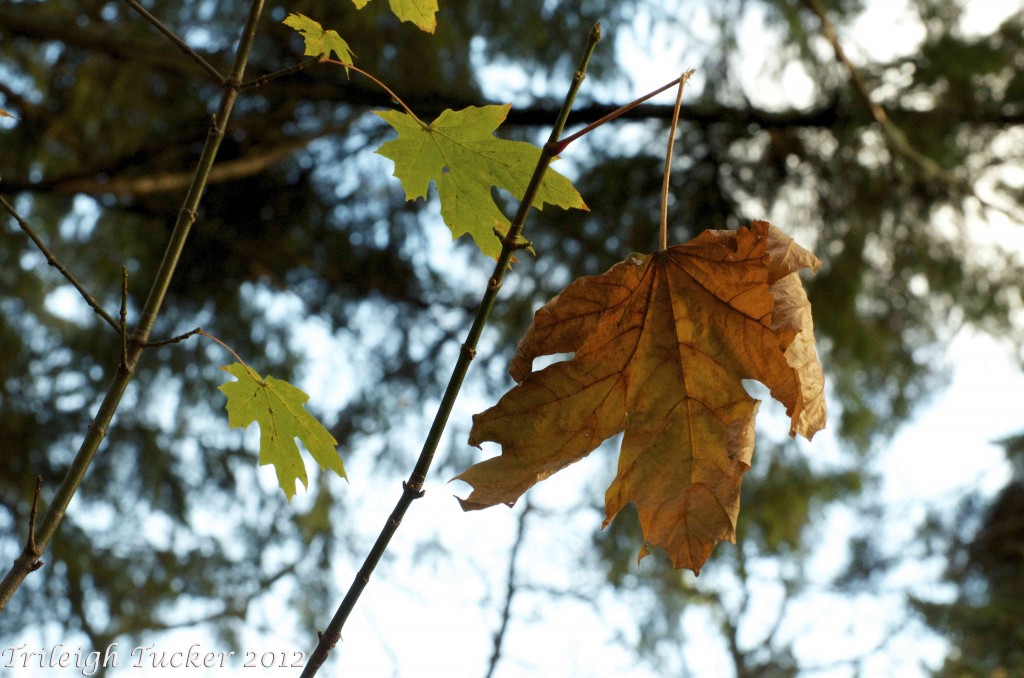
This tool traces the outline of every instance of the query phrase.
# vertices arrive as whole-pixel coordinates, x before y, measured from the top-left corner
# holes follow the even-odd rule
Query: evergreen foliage
[[[713,6],[648,0],[443,2],[433,37],[395,18],[382,0],[356,12],[347,2],[268,2],[238,103],[153,338],[163,340],[202,325],[232,346],[257,372],[296,382],[310,375],[309,336],[330,335],[342,355],[330,405],[309,404],[351,460],[371,460],[389,489],[415,456],[398,430],[422,417],[419,404],[439,397],[490,263],[461,240],[448,260],[434,253],[440,221],[420,203],[408,205],[386,162],[369,152],[392,134],[370,110],[392,107],[388,95],[343,69],[312,65],[264,83],[256,79],[301,61],[301,40],[281,22],[291,12],[313,17],[345,37],[361,64],[394,89],[423,120],[446,110],[516,98],[502,133],[535,142],[551,122],[585,32],[600,18],[606,37],[569,125],[591,121],[615,106],[631,65],[616,62],[616,38],[636,31],[669,62],[698,69],[684,113],[672,182],[673,241],[770,217],[820,256],[824,268],[808,285],[820,350],[848,456],[832,465],[814,465],[788,444],[762,447],[745,482],[737,548],[716,552],[721,575],[694,582],[655,557],[635,569],[638,522],[621,518],[599,535],[583,566],[602,575],[586,596],[611,588],[651,603],[637,619],[640,654],[654,665],[677,670],[678,621],[687,608],[709,609],[739,675],[794,675],[800,668],[791,639],[772,634],[751,644],[739,631],[750,614],[749,573],[768,567],[788,600],[811,588],[802,567],[827,507],[854,500],[873,482],[864,464],[944,379],[943,345],[965,325],[1024,342],[1021,253],[965,235],[970,221],[1010,219],[1020,229],[1024,189],[1006,170],[1024,158],[1024,8],[986,36],[965,33],[960,0],[920,0],[911,5],[924,36],[920,49],[885,60],[857,61],[868,90],[903,136],[903,147],[884,134],[824,40],[810,2],[730,0]],[[339,553],[362,554],[344,519],[360,510],[321,475],[310,480],[310,499],[293,512],[281,510],[280,494],[260,489],[254,456],[221,415],[222,348],[197,338],[148,351],[39,573],[32,575],[0,617],[0,639],[49,625],[86,636],[91,647],[148,640],[154,632],[199,624],[235,644],[251,607],[282,581],[299,581],[285,602],[308,630],[320,627],[339,593],[326,572]],[[0,190],[106,310],[120,308],[122,264],[129,274],[128,317],[137,319],[204,140],[222,86],[124,4],[99,0],[0,4],[0,111],[0,170]],[[23,547],[36,475],[42,476],[43,504],[62,476],[119,364],[120,342],[5,214],[0,253],[0,558],[10,563]],[[537,307],[577,275],[601,273],[627,253],[655,246],[666,106],[652,103],[583,144],[561,163],[592,211],[535,215],[527,234],[538,255],[521,254],[474,368],[481,389],[504,390],[506,358]],[[956,603],[914,602],[924,619],[954,645],[944,676],[1020,670],[1020,530],[992,540],[1021,508],[1020,473],[993,501],[975,500],[971,533],[934,522],[935,552],[948,550]],[[223,73],[245,18],[246,4],[156,0],[145,5]],[[800,105],[758,91],[761,83],[780,83],[788,68],[805,73],[809,92]],[[826,7],[844,37],[865,3],[835,0]],[[852,549],[851,581],[870,581],[873,549]],[[439,477],[465,466],[471,452],[459,444],[440,460]],[[742,26],[761,20],[764,45],[743,40]],[[647,36],[638,16],[671,32],[671,40]],[[498,80],[504,70],[527,74],[520,88]],[[751,61],[762,65],[754,80],[740,72]]]

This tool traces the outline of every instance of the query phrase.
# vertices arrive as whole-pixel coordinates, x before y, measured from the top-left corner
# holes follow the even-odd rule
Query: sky
[[[328,668],[322,675],[381,676],[480,676],[486,665],[504,594],[508,554],[525,501],[512,510],[497,508],[465,515],[451,496],[466,494],[466,486],[431,477],[425,497],[413,505],[388,555],[349,621],[337,651],[344,671]],[[915,524],[931,508],[951,508],[970,491],[995,492],[1010,474],[996,440],[1024,430],[1024,375],[1011,356],[1015,347],[968,329],[953,337],[945,357],[950,379],[899,433],[875,463],[882,478],[880,497],[888,509],[881,526],[895,543],[911,538]],[[632,632],[627,620],[637,602],[627,595],[552,604],[544,590],[526,591],[517,597],[499,676],[655,676],[615,640]],[[904,618],[893,607],[897,599],[883,592],[871,597],[848,598],[824,592],[801,599],[789,612],[782,632],[793,638],[802,661],[826,667],[807,676],[848,676],[851,667],[830,665],[878,646],[881,634],[894,632],[893,641],[866,664],[867,675],[924,676],[923,667],[941,663],[945,643],[919,627],[894,630],[889,626]],[[218,662],[227,650],[209,636],[187,629],[154,638],[152,651],[184,654],[166,659],[186,661],[191,651],[198,667],[156,670],[144,666],[153,656],[126,646],[115,648],[125,676],[249,676],[297,675],[297,669],[280,669],[313,647],[309,632],[291,627],[280,610],[262,605],[244,637],[242,653],[224,659],[224,667],[201,668],[203,660]],[[594,490],[588,475],[573,467],[529,491],[537,515],[528,516],[520,583],[558,587],[577,586],[577,558],[601,523],[598,513],[570,512],[566,498]],[[905,21],[901,2],[874,0],[864,18],[840,36],[850,54],[894,55],[914,49],[921,32]],[[698,609],[684,614],[685,659],[694,677],[727,675],[731,661],[716,635],[706,630],[716,622]],[[846,538],[862,518],[850,507],[828,515],[819,552],[807,566],[823,582],[841,566]],[[352,480],[346,488],[352,505],[361,506],[357,536],[368,547],[391,509],[401,489],[369,487]],[[675,78],[680,69],[636,43],[622,48],[636,76],[627,100]],[[807,102],[805,75],[791,68],[781,82],[758,88],[760,96],[798,106]],[[967,26],[983,32],[1020,4],[981,0],[968,4]],[[343,370],[325,336],[304,387],[314,398],[330,396],[316,375]],[[924,580],[923,593],[941,599],[950,592],[933,583],[938,563],[895,573],[892,588]],[[840,455],[838,442],[828,429],[810,443],[800,441],[803,454]],[[421,553],[402,535],[437,536],[455,555]],[[481,394],[461,398],[453,417],[466,419],[490,404]],[[10,653],[54,649],[55,635],[28,637]],[[768,584],[756,603],[770,619],[778,607],[778,596]],[[1021,239],[1021,229],[1007,224],[975,222],[982,237],[993,229]],[[347,467],[351,479],[370,477],[369,455],[361,455]],[[785,419],[777,402],[761,407],[769,429]],[[336,563],[333,575],[346,586],[357,563]],[[46,676],[89,675],[89,667],[47,671]],[[260,471],[267,492],[276,491],[272,469]],[[12,678],[41,675],[37,669],[3,671]],[[559,529],[548,528],[542,512],[562,518]],[[446,249],[451,245],[447,231],[438,231],[437,242]],[[418,449],[420,430],[409,430],[408,443]],[[756,62],[744,66],[752,79],[759,76]],[[73,653],[81,646],[71,641],[59,650]],[[8,648],[0,648],[0,669],[6,666]],[[610,457],[596,453],[590,463],[607,463]],[[756,623],[746,634],[758,638]],[[755,16],[748,30],[759,31]]]

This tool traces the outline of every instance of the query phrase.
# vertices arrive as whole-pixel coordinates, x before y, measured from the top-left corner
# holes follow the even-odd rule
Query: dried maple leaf
[[[791,433],[810,438],[825,425],[823,377],[815,352],[810,306],[796,271],[819,266],[819,260],[767,222],[755,221],[751,229],[705,232],[688,243],[649,255],[634,254],[602,275],[577,279],[539,311],[517,350],[509,371],[519,383],[493,407],[474,417],[469,444],[493,441],[502,444],[502,455],[476,464],[457,477],[475,488],[461,504],[466,511],[515,502],[530,486],[589,454],[605,439],[624,430],[617,475],[606,493],[606,526],[629,501],[637,505],[645,541],[640,558],[653,546],[665,547],[675,566],[699,570],[718,541],[734,541],[742,475],[749,469],[754,443],[754,419],[759,403],[742,388],[741,379],[755,379],[765,384],[791,417]],[[574,357],[534,372],[531,361],[539,355],[574,352]]]

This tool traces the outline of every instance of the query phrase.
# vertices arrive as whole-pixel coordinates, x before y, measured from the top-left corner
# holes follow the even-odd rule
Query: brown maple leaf
[[[645,540],[639,559],[653,546],[665,547],[675,567],[699,570],[718,541],[734,541],[742,474],[749,470],[754,444],[754,418],[760,402],[748,396],[740,381],[752,378],[765,384],[791,417],[791,433],[810,438],[825,425],[823,377],[815,352],[810,306],[796,270],[819,267],[820,261],[766,221],[755,221],[751,229],[705,232],[688,243],[647,255],[634,254],[602,275],[579,278],[536,313],[535,319],[518,347],[509,371],[519,384],[490,409],[473,417],[470,445],[490,441],[501,443],[502,455],[471,466],[457,478],[474,486],[469,498],[460,501],[465,511],[515,502],[530,486],[589,454],[604,440],[624,430],[616,478],[606,491],[606,526],[629,501],[637,506]],[[572,352],[574,357],[534,372],[531,365],[536,356]]]

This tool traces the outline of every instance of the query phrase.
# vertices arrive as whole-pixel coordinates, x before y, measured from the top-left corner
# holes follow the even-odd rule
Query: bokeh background
[[[719,544],[700,577],[672,570],[660,551],[638,564],[639,525],[628,510],[602,532],[603,490],[614,473],[616,440],[534,489],[516,507],[463,515],[452,496],[467,489],[447,479],[488,454],[465,445],[470,419],[508,389],[507,360],[536,308],[576,276],[599,273],[631,253],[655,248],[671,91],[571,146],[555,166],[574,180],[592,210],[534,214],[525,233],[536,246],[511,271],[428,483],[352,618],[327,670],[357,676],[678,675],[711,676],[883,675],[1004,676],[1024,674],[1024,300],[1024,3],[999,0],[481,0],[441,3],[436,36],[399,23],[381,0],[358,12],[349,2],[271,1],[247,73],[252,78],[300,61],[302,40],[280,23],[289,12],[304,12],[347,38],[362,67],[388,83],[423,119],[466,104],[513,103],[503,137],[541,142],[546,136],[591,27],[599,19],[605,31],[569,126],[575,128],[695,67],[684,102],[671,182],[671,241],[765,217],[818,254],[824,268],[807,281],[828,388],[831,425],[811,443],[788,440],[781,405],[764,404],[753,468],[745,478],[737,545]],[[258,433],[227,429],[220,385],[231,356],[203,338],[147,351],[105,441],[44,559],[0,617],[0,648],[154,646],[176,652],[198,642],[211,651],[311,651],[398,495],[415,458],[493,264],[464,239],[452,243],[434,201],[406,203],[390,162],[371,152],[391,133],[372,111],[393,105],[371,82],[318,65],[243,93],[157,328],[157,339],[202,326],[228,343],[257,370],[298,383],[339,442],[350,482],[310,469],[310,489],[286,504],[270,468],[256,468]],[[120,1],[5,1],[0,4],[0,106],[17,118],[0,118],[0,190],[108,311],[119,308],[121,265],[130,269],[129,318],[136,317],[169,235],[221,88]],[[24,543],[35,476],[43,476],[43,502],[60,481],[117,365],[120,343],[5,214],[0,245],[0,562],[11,563]],[[248,6],[219,0],[153,0],[143,4],[225,72]],[[854,68],[841,64],[819,18],[827,16]],[[864,93],[888,115],[881,126]],[[126,667],[99,675],[141,675]]]

